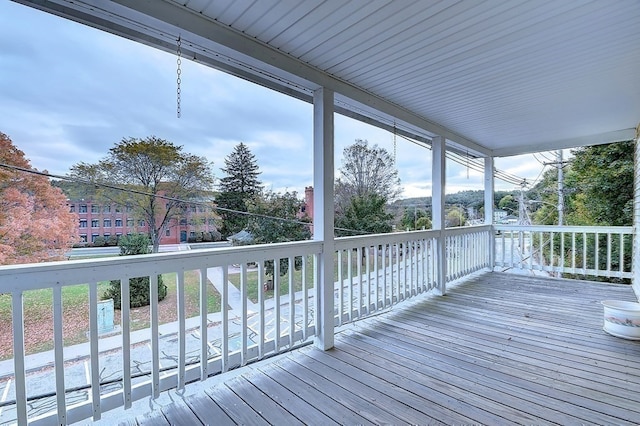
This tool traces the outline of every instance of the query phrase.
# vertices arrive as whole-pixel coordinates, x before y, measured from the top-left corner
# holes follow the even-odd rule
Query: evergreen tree
[[[262,189],[261,184],[258,178],[260,171],[255,157],[244,143],[237,144],[232,152],[224,159],[225,167],[220,169],[227,175],[220,180],[219,187],[220,192],[216,200],[223,220],[222,233],[225,238],[246,228],[249,216],[228,211],[224,209],[247,212],[247,203],[259,195]]]

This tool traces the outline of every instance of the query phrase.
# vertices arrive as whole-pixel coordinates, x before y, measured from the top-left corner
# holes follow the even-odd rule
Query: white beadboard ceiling
[[[202,62],[306,100],[321,85],[335,91],[339,111],[389,127],[395,121],[399,129],[427,138],[440,133],[453,145],[483,155],[507,155],[581,145],[633,139],[635,126],[640,122],[640,0],[507,0],[503,1],[449,0],[181,0],[19,0],[23,3],[164,49],[175,51],[175,40],[180,34],[185,52]]]

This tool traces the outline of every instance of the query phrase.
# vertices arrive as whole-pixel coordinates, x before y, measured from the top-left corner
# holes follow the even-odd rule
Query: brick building
[[[68,204],[70,211],[78,215],[78,234],[80,238],[80,244],[94,243],[98,237],[103,237],[105,240],[115,242],[120,236],[138,233],[149,233],[149,227],[145,220],[135,216],[131,206],[124,206],[114,203],[94,203],[89,200],[69,200]],[[168,226],[161,237],[160,244],[177,244],[183,242],[194,241],[205,233],[217,232],[216,222],[217,218],[213,208],[199,203],[185,205],[182,214],[177,218],[170,221]]]

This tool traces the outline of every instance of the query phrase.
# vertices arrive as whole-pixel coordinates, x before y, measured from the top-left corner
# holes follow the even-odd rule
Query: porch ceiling
[[[188,55],[210,65],[307,100],[311,91],[321,86],[335,90],[341,111],[370,118],[388,126],[395,120],[400,128],[427,138],[438,133],[446,137],[450,144],[469,148],[474,152],[496,156],[631,139],[640,115],[640,0],[598,1],[463,1],[321,0],[307,1],[281,0],[162,0],[150,1],[128,0],[19,0],[24,3],[174,52],[178,33]]]

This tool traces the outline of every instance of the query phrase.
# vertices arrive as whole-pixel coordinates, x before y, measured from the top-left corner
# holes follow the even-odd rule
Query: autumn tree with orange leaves
[[[14,264],[31,263],[61,259],[77,239],[77,216],[69,211],[65,196],[60,189],[52,186],[46,176],[13,169],[11,167],[33,170],[23,151],[19,150],[7,135],[0,131],[0,264]]]

